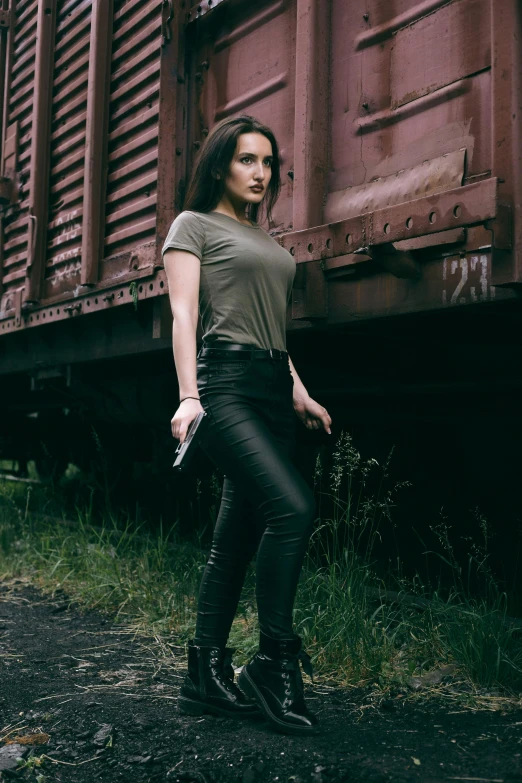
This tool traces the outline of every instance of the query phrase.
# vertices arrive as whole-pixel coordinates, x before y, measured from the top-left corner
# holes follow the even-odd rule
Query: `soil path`
[[[241,722],[213,717],[191,718],[177,713],[176,696],[186,664],[182,648],[170,647],[173,656],[156,657],[148,646],[94,612],[84,612],[61,597],[47,598],[38,590],[17,581],[0,587],[0,736],[22,743],[33,734],[32,745],[21,744],[18,751],[42,761],[41,765],[0,772],[0,780],[76,783],[155,781],[266,783],[306,783],[408,781],[435,783],[452,780],[522,782],[522,712],[474,712],[440,702],[393,698],[379,704],[365,690],[342,691],[321,685],[307,687],[307,698],[321,720],[322,733],[307,739],[275,735],[264,721]],[[7,753],[18,749],[4,742],[0,742],[0,767],[5,765]]]

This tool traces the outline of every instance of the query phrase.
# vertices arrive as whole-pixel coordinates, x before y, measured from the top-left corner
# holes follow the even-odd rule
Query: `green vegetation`
[[[345,685],[375,683],[384,691],[443,687],[449,676],[452,687],[470,692],[486,688],[498,696],[522,691],[522,624],[509,618],[507,598],[489,570],[489,534],[486,520],[477,513],[477,541],[469,541],[469,555],[465,570],[457,561],[451,542],[451,532],[444,520],[432,531],[439,543],[438,552],[426,553],[452,574],[452,583],[444,588],[424,585],[419,577],[405,579],[399,559],[383,574],[376,553],[384,534],[393,540],[393,514],[400,493],[408,490],[408,482],[391,482],[389,462],[380,467],[375,460],[364,461],[348,435],[341,435],[327,469],[318,461],[314,478],[319,517],[302,574],[295,611],[295,623],[318,675]],[[0,577],[27,577],[47,590],[61,590],[85,607],[95,607],[142,634],[181,641],[193,636],[197,590],[206,559],[202,538],[191,541],[182,538],[177,527],[151,532],[144,523],[109,511],[100,516],[89,507],[77,511],[73,520],[59,518],[60,490],[55,486],[36,486],[0,481]],[[233,626],[230,644],[238,648],[237,662],[244,662],[257,646],[254,564],[248,572],[238,615]],[[215,516],[217,504],[213,501],[210,512]]]

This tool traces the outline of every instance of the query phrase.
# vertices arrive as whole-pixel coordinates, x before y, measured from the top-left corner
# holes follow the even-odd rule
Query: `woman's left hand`
[[[308,429],[319,429],[324,428],[327,433],[331,435],[331,425],[332,421],[326,409],[314,400],[308,396],[303,399],[294,399],[294,409],[297,415]]]

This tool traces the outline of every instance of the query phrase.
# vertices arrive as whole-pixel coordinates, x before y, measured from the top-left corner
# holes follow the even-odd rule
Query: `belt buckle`
[[[271,360],[275,358],[273,354],[273,350],[271,347],[269,350]]]

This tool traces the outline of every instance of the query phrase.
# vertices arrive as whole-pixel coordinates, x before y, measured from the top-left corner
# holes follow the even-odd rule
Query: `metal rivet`
[[[364,21],[368,21],[369,19],[369,12],[368,14],[367,12],[363,14],[363,17]]]
[[[289,178],[292,180],[294,179],[294,172],[293,170],[289,170],[287,173]]]
[[[177,147],[175,151],[177,156],[181,156],[183,151],[182,148]]]
[[[370,105],[366,102],[363,102],[362,105],[363,109],[368,110],[369,106]]]

